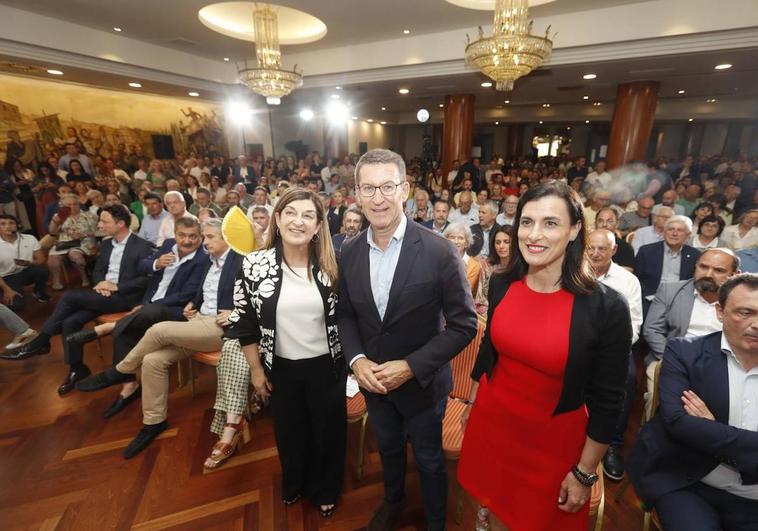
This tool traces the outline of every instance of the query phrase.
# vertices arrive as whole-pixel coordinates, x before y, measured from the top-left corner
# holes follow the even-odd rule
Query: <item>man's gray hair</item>
[[[181,217],[175,221],[175,229],[180,226],[187,228],[196,228],[200,231],[200,222],[196,218],[192,217],[184,216],[186,217]]]
[[[676,223],[680,223],[684,224],[689,233],[691,233],[693,228],[692,220],[688,217],[683,215],[674,215],[667,219],[664,225],[664,229],[668,228],[671,224]]]
[[[201,231],[207,228],[213,228],[219,231],[222,229],[223,219],[219,218],[209,218],[201,224]]]
[[[406,167],[403,158],[398,154],[390,150],[384,149],[371,149],[361,156],[355,167],[355,179],[356,185],[360,184],[360,171],[363,166],[368,165],[391,164],[396,165],[398,177],[402,183],[406,180]]]
[[[164,204],[168,198],[173,196],[178,197],[184,204],[185,200],[185,199],[182,193],[178,191],[169,191],[164,194]]]
[[[494,214],[498,214],[499,213],[499,209],[498,205],[495,201],[491,200],[486,200],[483,204],[479,206],[479,209],[486,207],[490,210],[490,212]]]
[[[256,206],[252,209],[252,214],[259,213],[263,213],[267,215],[269,215],[269,211],[268,210],[265,206],[260,205]]]
[[[466,247],[470,247],[473,242],[473,235],[469,225],[463,222],[451,222],[448,226],[443,232],[443,236],[447,238],[452,235],[456,235],[458,234],[463,235],[466,241]]]
[[[353,204],[348,207],[343,216],[348,214],[351,213],[358,215],[362,220],[364,219],[364,215],[362,211],[358,205],[354,204]]]

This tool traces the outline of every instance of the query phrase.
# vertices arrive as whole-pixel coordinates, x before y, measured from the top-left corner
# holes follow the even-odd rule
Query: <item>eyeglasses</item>
[[[361,196],[368,198],[373,197],[377,191],[375,190],[380,190],[382,195],[388,197],[393,195],[397,189],[402,183],[388,182],[379,186],[375,186],[367,184],[356,186]]]

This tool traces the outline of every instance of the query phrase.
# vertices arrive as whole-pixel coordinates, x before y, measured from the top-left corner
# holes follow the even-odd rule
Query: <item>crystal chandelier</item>
[[[553,44],[548,35],[550,28],[549,26],[543,38],[531,34],[532,22],[528,22],[528,0],[496,0],[494,17],[493,36],[485,38],[482,28],[479,27],[479,40],[472,43],[468,37],[465,52],[466,63],[476,68],[495,82],[497,90],[504,91],[513,90],[515,80],[529,73],[543,64],[550,56]]]
[[[279,44],[277,12],[267,4],[255,4],[253,12],[257,68],[249,68],[246,59],[243,68],[238,68],[240,80],[254,92],[265,97],[268,104],[279,105],[281,97],[288,95],[295,89],[302,86],[302,73],[298,73],[295,66],[292,71],[281,69],[281,53]]]

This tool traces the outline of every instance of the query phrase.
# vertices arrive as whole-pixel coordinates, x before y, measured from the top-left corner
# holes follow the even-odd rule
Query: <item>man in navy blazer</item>
[[[638,277],[642,288],[643,306],[643,313],[647,316],[647,311],[661,282],[669,282],[687,280],[693,277],[696,262],[701,252],[685,243],[689,238],[692,231],[692,221],[685,216],[675,215],[668,219],[664,227],[664,241],[641,246],[635,258],[634,274]]]
[[[383,467],[385,493],[383,502],[369,522],[368,531],[389,530],[403,509],[405,497],[406,443],[410,441],[421,480],[423,502],[428,530],[444,530],[447,492],[446,460],[442,448],[442,421],[452,382],[450,360],[468,344],[476,333],[477,318],[463,264],[452,244],[406,218],[403,213],[403,200],[409,193],[403,158],[389,150],[375,149],[363,154],[356,167],[356,196],[370,224],[369,229],[344,243],[341,250],[338,315],[339,333],[344,355],[365,396],[371,424],[376,435]]]
[[[50,352],[50,339],[57,334],[63,335],[64,359],[71,367],[66,378],[57,391],[62,395],[74,389],[75,383],[91,373],[83,361],[83,349],[79,343],[67,341],[69,336],[81,330],[86,323],[101,315],[129,310],[142,299],[149,279],[138,271],[140,262],[155,250],[151,243],[130,232],[131,216],[127,209],[119,204],[100,209],[98,229],[109,238],[102,241],[92,276],[93,289],[69,291],[64,294],[43,326],[40,335],[16,353],[3,356],[7,359],[22,359]]]
[[[240,155],[237,162],[233,167],[233,172],[235,183],[239,183],[239,182],[256,186],[258,182],[258,177],[253,166],[248,164],[247,156]]]
[[[629,475],[637,493],[647,505],[655,507],[665,529],[695,531],[707,530],[742,531],[758,529],[758,399],[756,380],[758,373],[758,274],[743,273],[730,278],[721,286],[717,309],[724,331],[698,337],[670,339],[664,353],[659,382],[660,407],[655,417],[644,426],[627,462]]]
[[[198,352],[216,352],[221,350],[223,332],[230,314],[234,307],[233,290],[235,279],[241,268],[243,257],[231,250],[223,238],[220,219],[210,219],[203,224],[202,230],[206,252],[200,282],[194,297],[183,308],[183,321],[168,320],[152,325],[145,334],[120,363],[102,373],[90,377],[79,383],[77,388],[82,391],[94,391],[119,383],[125,383],[121,395],[137,396],[133,375],[142,367],[141,388],[143,416],[143,428],[124,452],[125,458],[130,458],[140,452],[161,432],[167,428],[167,409],[169,378],[169,370],[173,364]]]
[[[441,200],[434,201],[433,215],[433,219],[421,222],[421,225],[439,234],[443,234],[449,223],[448,219],[450,211],[450,205],[447,201]]]

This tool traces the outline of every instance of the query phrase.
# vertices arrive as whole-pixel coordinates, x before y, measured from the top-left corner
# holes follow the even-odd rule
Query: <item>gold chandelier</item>
[[[472,43],[468,38],[465,53],[466,63],[476,68],[495,82],[497,90],[504,91],[513,90],[515,80],[529,73],[543,64],[550,56],[553,44],[548,35],[550,28],[549,26],[543,38],[531,34],[532,22],[528,22],[528,0],[496,0],[494,17],[493,36],[485,38],[482,28],[479,27],[479,40]]]
[[[288,95],[295,89],[302,86],[302,72],[298,73],[295,66],[292,71],[281,69],[281,55],[278,32],[278,19],[276,11],[267,4],[256,4],[253,11],[257,68],[249,68],[246,59],[243,68],[238,68],[240,80],[254,92],[266,97],[267,104],[278,105],[281,97]]]

